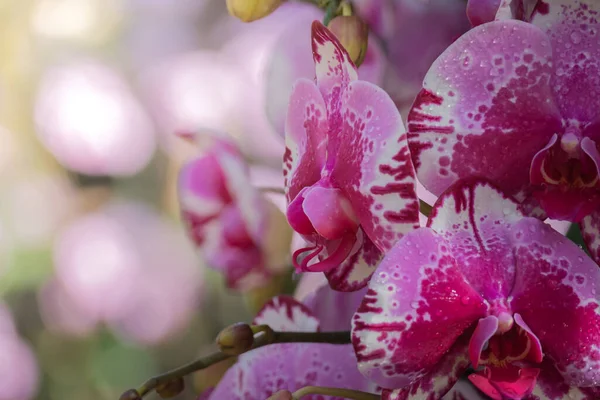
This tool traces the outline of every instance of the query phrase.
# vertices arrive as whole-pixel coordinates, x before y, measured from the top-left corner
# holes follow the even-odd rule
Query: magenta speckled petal
[[[499,7],[502,0],[468,0],[467,9],[467,15],[470,21],[473,26],[477,26],[487,22],[490,22],[494,20]]]
[[[514,20],[490,22],[472,29],[454,42],[434,63],[425,78],[423,88],[414,103],[408,118],[409,144],[419,179],[428,190],[438,195],[459,178],[471,176],[484,176],[497,184],[510,195],[521,194],[529,182],[529,170],[531,159],[561,127],[561,120],[550,83],[553,72],[551,61],[552,49],[545,34],[534,25]]]
[[[485,316],[486,308],[481,297],[467,283],[451,253],[450,245],[439,235],[427,228],[422,228],[406,234],[386,256],[369,283],[369,290],[353,319],[352,339],[361,372],[370,379],[385,388],[401,388],[414,383],[433,369],[463,332],[480,318]]]
[[[341,94],[349,84],[349,83],[358,79],[358,73],[347,52],[334,35],[323,25],[319,21],[314,21],[312,25],[312,44],[313,58],[315,63],[317,84],[328,107],[330,118],[339,108],[339,102],[341,98]]]
[[[554,361],[566,382],[576,386],[588,386],[600,383],[600,269],[579,247],[549,226],[533,218],[525,218],[513,226],[514,252],[517,267],[515,283],[510,299],[510,306],[514,313],[519,313],[541,343],[544,353]]]
[[[531,22],[547,33],[554,55],[554,67],[556,72],[553,81],[553,87],[563,117],[576,119],[582,122],[591,122],[600,115],[600,97],[598,93],[600,89],[600,46],[598,46],[598,38],[600,27],[598,16],[600,12],[600,2],[593,0],[552,0],[544,2],[546,12],[540,12],[534,13]]]
[[[314,83],[306,79],[300,79],[295,83],[290,100],[285,128],[286,148],[284,156],[284,172],[286,195],[289,203],[294,199],[301,189],[318,181],[321,175],[321,170],[325,162],[325,151],[327,140],[326,134],[328,129],[326,106],[320,93]]]
[[[389,250],[403,234],[419,226],[415,174],[410,158],[404,126],[394,103],[383,90],[367,82],[357,81],[350,84],[343,97],[342,108],[343,123],[339,137],[339,147],[336,154],[330,155],[336,159],[331,178],[350,200],[364,230],[378,248],[385,252]]]
[[[450,391],[469,365],[469,359],[467,354],[468,340],[468,335],[465,334],[460,337],[449,351],[443,357],[434,369],[414,384],[409,387],[404,389],[388,390],[384,390],[382,394],[382,400],[410,400],[433,399],[441,399],[446,393]]]
[[[287,389],[292,392],[309,385],[347,388],[375,393],[375,387],[364,378],[358,371],[356,367],[356,360],[351,345],[310,344],[294,344],[277,344],[263,347],[242,355],[234,366],[229,369],[211,396],[210,400],[264,400],[279,390]],[[332,400],[339,399],[329,396],[306,396],[307,400],[313,399]]]
[[[354,247],[358,246],[350,256],[342,263],[337,267],[329,271],[325,274],[331,288],[337,291],[346,292],[356,291],[365,287],[383,257],[383,253],[375,245],[364,233],[360,228],[357,233],[357,241]]]
[[[268,325],[273,329],[277,331],[292,331],[315,332],[320,329],[320,324],[319,320],[314,314],[309,307],[299,302],[290,296],[281,295],[273,298],[267,302],[257,314],[253,321],[253,325]]]
[[[596,400],[600,398],[600,387],[579,388],[575,386],[571,386],[565,383],[561,375],[557,370],[550,359],[545,358],[541,366],[541,370],[532,393],[532,397],[528,397],[527,400],[563,400],[567,399],[588,400]]]
[[[349,330],[351,326],[351,318],[357,310],[367,290],[367,288],[358,291],[347,293],[332,290],[328,285],[324,285],[309,295],[303,302],[308,308],[312,309],[315,315],[321,322],[321,331],[340,331]]]
[[[592,213],[583,219],[580,224],[580,227],[583,238],[591,255],[596,262],[600,264],[600,211],[595,211],[597,212]]]
[[[451,247],[451,252],[455,258],[461,271],[467,280],[486,300],[505,299],[514,285],[515,264],[511,249],[512,244],[510,233],[511,226],[523,217],[518,204],[490,184],[475,180],[468,180],[456,183],[438,199],[432,211],[428,225],[447,240]]]

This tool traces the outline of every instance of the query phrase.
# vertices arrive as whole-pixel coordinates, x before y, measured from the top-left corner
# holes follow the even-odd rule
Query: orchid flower
[[[179,179],[179,196],[184,222],[192,239],[210,267],[223,273],[228,287],[242,291],[259,287],[264,284],[285,265],[285,260],[291,239],[291,233],[285,225],[284,216],[255,188],[249,183],[249,172],[242,155],[232,143],[222,138],[215,138],[203,155],[189,162],[181,169]],[[272,229],[277,225],[277,230]]]
[[[415,177],[407,146],[405,129],[395,105],[386,93],[375,85],[357,79],[357,70],[336,38],[320,22],[314,21],[312,28],[312,43],[316,72],[316,83],[305,79],[298,80],[293,88],[286,123],[286,151],[284,157],[284,176],[288,203],[287,216],[291,227],[303,236],[310,245],[297,251],[293,254],[293,263],[299,271],[325,272],[332,288],[341,291],[355,291],[365,286],[384,252],[390,249],[402,235],[418,226],[419,205],[415,189]]]
[[[598,40],[600,3],[592,0],[551,0],[538,3],[528,23],[514,20],[496,21],[481,25],[466,33],[445,51],[431,67],[409,116],[409,144],[420,181],[435,194],[439,194],[459,178],[481,176],[491,180],[507,193],[522,202],[530,215],[579,222],[585,239],[596,261],[600,260],[600,184],[599,176],[600,160],[599,150],[600,86],[600,46]]]
[[[352,339],[361,372],[385,389],[383,399],[440,399],[471,364],[475,370],[468,379],[492,399],[526,399],[532,392],[539,399],[595,399],[591,386],[600,385],[600,269],[579,247],[538,219],[524,216],[519,204],[490,184],[482,181],[460,181],[443,193],[434,206],[427,226],[406,234],[385,257],[369,284],[367,294],[353,319]]]
[[[207,399],[212,400],[264,400],[278,391],[283,390],[295,391],[306,386],[329,386],[346,388],[376,393],[377,386],[370,382],[359,373],[355,356],[351,345],[340,345],[309,343],[282,343],[262,347],[241,355],[236,365],[229,369],[219,384]],[[253,325],[268,325],[277,331],[294,331],[315,332],[320,330],[321,323],[309,307],[288,296],[279,296],[270,300],[257,315]],[[334,329],[348,329],[350,314],[346,313],[347,317],[342,326],[333,326]],[[329,400],[338,399],[329,396],[311,396],[303,398]],[[353,294],[339,294],[354,299]],[[339,303],[343,311],[345,305]],[[349,304],[355,303],[353,299]]]

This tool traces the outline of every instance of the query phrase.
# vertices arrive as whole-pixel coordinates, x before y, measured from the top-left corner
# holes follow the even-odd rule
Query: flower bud
[[[282,390],[275,393],[270,397],[266,400],[294,400],[293,396],[291,392],[287,390]]]
[[[142,400],[142,398],[137,391],[138,390],[132,389],[125,391],[120,397],[119,400]]]
[[[156,391],[162,399],[167,399],[172,398],[182,393],[185,388],[185,384],[183,378],[177,378],[177,379],[161,384],[157,386]]]
[[[339,16],[332,19],[328,25],[328,29],[334,34],[346,50],[357,68],[362,64],[366,55],[368,43],[368,26],[357,16]]]
[[[283,0],[227,0],[226,2],[229,14],[236,17],[244,22],[251,22],[263,18],[271,13],[280,6]]]
[[[254,342],[254,334],[250,326],[244,323],[237,323],[230,326],[221,331],[217,338],[217,344],[223,353],[234,356],[239,355],[251,349]]]

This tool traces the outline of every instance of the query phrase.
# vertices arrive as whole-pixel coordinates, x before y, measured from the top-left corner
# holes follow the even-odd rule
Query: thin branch
[[[274,331],[269,327],[265,325],[253,327],[256,332],[251,350],[267,345],[277,343],[317,343],[346,344],[350,343],[350,331],[334,332],[282,332]],[[149,379],[137,389],[137,393],[140,399],[156,389],[160,385],[166,384],[176,379],[182,378],[192,373],[209,367],[217,363],[234,356],[219,351],[206,356],[168,372]],[[122,397],[126,395],[131,396],[132,389],[120,397],[123,399],[131,399],[136,397]]]
[[[269,193],[285,195],[285,191],[284,188],[276,187],[260,187],[259,185],[258,189],[262,192],[265,193]]]
[[[344,398],[354,400],[379,400],[381,396],[361,391],[338,388],[314,386],[306,386],[293,393],[293,399],[300,400],[304,396],[314,394],[331,396]]]

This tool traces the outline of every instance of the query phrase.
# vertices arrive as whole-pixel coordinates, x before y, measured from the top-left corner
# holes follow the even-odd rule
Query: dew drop
[[[578,44],[581,42],[582,38],[581,34],[579,32],[575,31],[571,33],[570,37],[573,44]]]
[[[410,303],[410,306],[414,309],[418,309],[419,307],[419,303],[416,301],[414,301]]]

